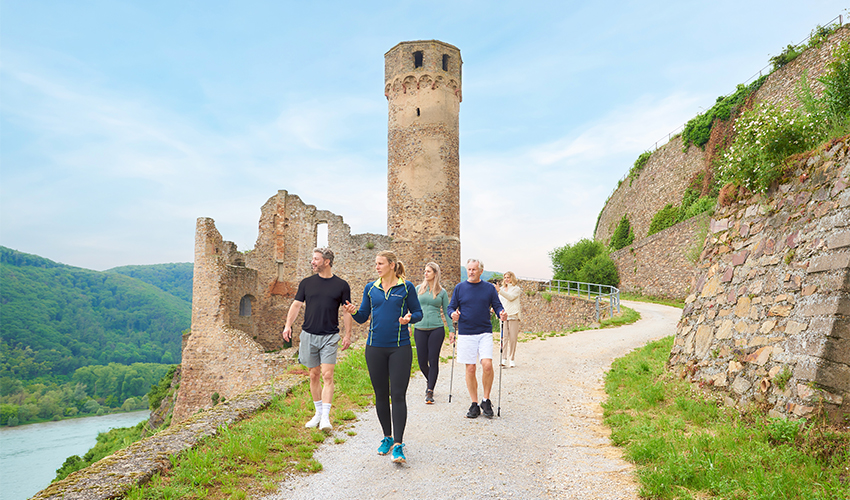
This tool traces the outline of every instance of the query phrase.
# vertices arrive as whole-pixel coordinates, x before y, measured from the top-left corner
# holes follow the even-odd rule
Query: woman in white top
[[[517,284],[518,280],[513,272],[508,271],[504,275],[502,285],[499,289],[499,297],[509,318],[504,323],[504,329],[503,333],[504,337],[505,347],[503,355],[504,359],[501,360],[502,366],[515,367],[515,356],[519,330],[519,325],[521,317],[521,308],[520,299],[522,294],[522,290]]]

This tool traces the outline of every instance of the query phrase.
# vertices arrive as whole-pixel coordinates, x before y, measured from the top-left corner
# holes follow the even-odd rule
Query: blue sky
[[[195,219],[211,216],[224,237],[246,250],[254,247],[260,206],[280,188],[298,195],[307,203],[343,216],[354,233],[386,233],[387,102],[383,94],[383,54],[400,41],[438,39],[459,47],[464,63],[460,120],[462,258],[479,257],[489,270],[512,271],[524,277],[550,278],[549,250],[591,236],[597,216],[610,192],[638,155],[755,74],[787,45],[802,42],[814,28],[848,12],[838,1],[592,2],[484,2],[82,1],[0,1],[0,244],[71,265],[100,270],[122,265],[193,261]]]

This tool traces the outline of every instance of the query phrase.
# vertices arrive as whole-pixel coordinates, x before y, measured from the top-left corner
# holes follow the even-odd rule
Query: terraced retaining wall
[[[807,417],[821,405],[835,420],[850,412],[850,188],[850,135],[801,161],[795,178],[766,196],[756,196],[717,211],[710,223],[710,233],[701,255],[694,292],[687,297],[669,363],[681,375],[707,388],[723,391],[729,404],[745,405],[754,401],[768,405],[773,416]]]

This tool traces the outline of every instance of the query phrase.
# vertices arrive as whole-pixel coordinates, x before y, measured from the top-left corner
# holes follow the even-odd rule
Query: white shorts
[[[460,363],[465,364],[477,364],[480,359],[493,359],[493,334],[489,332],[485,333],[472,335],[457,335],[457,358]]]

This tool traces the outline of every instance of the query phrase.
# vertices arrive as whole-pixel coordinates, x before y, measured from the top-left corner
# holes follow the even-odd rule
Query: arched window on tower
[[[241,298],[239,308],[239,315],[247,317],[251,316],[252,312],[252,298],[250,295],[246,295]]]
[[[423,66],[423,52],[421,51],[416,51],[413,53],[414,63],[414,68],[418,68]]]
[[[445,53],[442,57],[442,68],[445,72],[449,70],[449,60],[450,56],[446,54]]]

